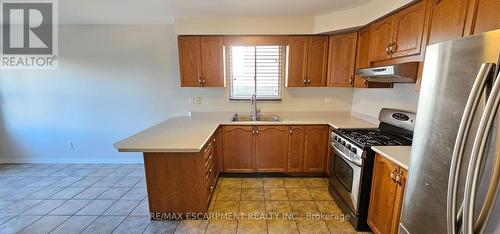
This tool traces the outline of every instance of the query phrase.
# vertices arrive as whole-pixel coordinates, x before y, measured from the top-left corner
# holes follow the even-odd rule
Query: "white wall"
[[[175,23],[176,33],[180,35],[259,35],[294,34],[310,34],[314,33],[315,20],[313,16],[305,16],[303,17],[217,17],[195,18],[176,18]]]
[[[284,34],[307,34],[322,33],[360,27],[365,25],[393,11],[410,3],[415,0],[371,0],[365,4],[352,8],[321,15],[313,16],[279,17],[181,17],[175,18],[175,28],[177,34],[182,35],[205,35],[209,34],[216,35],[226,34],[237,35],[261,35]]]
[[[175,30],[173,25],[142,25],[105,26],[62,26],[59,30],[59,68],[55,70],[10,70],[0,70],[0,162],[141,162],[141,155],[136,153],[119,153],[112,147],[113,143],[141,130],[164,120],[171,116],[185,114],[189,111],[218,110],[231,111],[250,111],[249,103],[228,103],[227,98],[227,88],[180,88]],[[283,103],[262,103],[262,110],[308,110],[351,111],[352,89],[334,88],[284,88]],[[202,105],[189,105],[190,95],[202,97]],[[334,97],[334,104],[324,104],[325,95]],[[68,141],[73,143],[74,148],[69,150]]]
[[[320,33],[358,27],[363,26],[405,5],[410,3],[415,0],[372,0],[366,4],[353,8],[340,11],[336,11],[328,14],[320,15],[315,17],[314,33]]]
[[[378,118],[379,111],[383,107],[399,109],[416,112],[418,103],[418,98],[419,94],[416,90],[416,84],[394,84],[394,88],[390,89],[354,89],[352,107],[352,111],[364,115],[375,118]]]

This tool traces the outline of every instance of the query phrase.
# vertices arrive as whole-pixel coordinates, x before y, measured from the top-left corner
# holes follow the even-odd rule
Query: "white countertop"
[[[406,170],[408,170],[409,166],[410,156],[411,146],[372,146],[371,149],[382,156],[386,157],[388,159]]]
[[[220,125],[278,125],[327,124],[335,128],[377,128],[375,124],[351,116],[351,112],[287,112],[265,113],[263,114],[277,114],[282,118],[282,122],[265,122],[261,121],[243,122],[231,122],[231,118],[234,113],[224,112],[196,112],[189,116],[181,116],[171,118],[114,144],[114,147],[121,152],[199,152],[208,140]]]

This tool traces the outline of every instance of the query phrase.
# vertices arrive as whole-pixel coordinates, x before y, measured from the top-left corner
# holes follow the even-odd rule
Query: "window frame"
[[[283,98],[283,92],[285,87],[285,83],[288,78],[288,45],[284,45],[280,43],[272,44],[265,43],[261,44],[247,43],[249,44],[234,44],[224,45],[225,56],[224,57],[224,62],[225,76],[227,77],[229,86],[228,97],[229,102],[239,102],[241,101],[246,102],[251,100],[251,97],[247,98],[233,98],[232,95],[233,80],[231,76],[231,47],[236,46],[247,47],[270,46],[279,46],[282,51],[282,60],[281,75],[279,83],[279,98],[261,98],[257,97],[257,101],[274,102],[282,102]],[[254,75],[254,83],[255,91],[257,88],[257,80]]]

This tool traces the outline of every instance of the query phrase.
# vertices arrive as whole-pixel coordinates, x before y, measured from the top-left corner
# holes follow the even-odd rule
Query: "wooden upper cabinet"
[[[219,36],[202,36],[201,39],[201,62],[202,66],[201,73],[201,77],[203,81],[203,86],[210,87],[224,87],[224,80],[223,57],[223,38]]]
[[[430,23],[428,45],[437,43],[462,37],[463,36],[467,11],[469,0],[441,0],[439,1],[429,1],[432,5],[432,13]]]
[[[325,86],[326,82],[327,63],[328,49],[328,36],[310,36],[309,47],[307,62],[307,76],[308,82],[307,86],[314,87],[321,87]]]
[[[254,133],[253,135],[254,130],[253,126],[223,126],[223,143],[224,141],[223,156],[224,170],[227,172],[254,172],[254,149],[255,151]]]
[[[356,53],[356,62],[355,69],[366,68],[371,66],[370,61],[370,27],[366,27],[359,30],[358,35]],[[354,83],[354,87],[359,88],[392,88],[392,83],[386,83],[366,82],[363,77],[355,76]]]
[[[304,157],[305,135],[305,131],[306,127],[302,126],[289,126],[288,149],[288,172],[303,172],[304,168]]]
[[[201,55],[200,44],[201,40],[200,37],[190,36],[179,36],[178,39],[179,61],[181,81],[181,87],[197,87],[201,85],[199,81],[201,78]]]
[[[306,76],[307,66],[307,61],[309,42],[309,36],[289,36],[289,53],[288,76],[288,87],[305,87],[307,84]]]
[[[429,0],[422,0],[394,14],[384,18],[370,25],[371,30],[370,47],[370,62],[374,62],[416,55],[420,54],[422,45],[426,16],[426,5]],[[419,55],[413,59],[415,60],[420,61]],[[397,63],[402,61],[390,61]]]
[[[223,56],[223,38],[219,36],[179,36],[178,39],[179,61],[181,81],[181,86],[184,87],[224,87]]]
[[[370,36],[371,34],[370,43],[370,61],[376,61],[388,59],[390,58],[390,54],[388,50],[389,45],[393,42],[393,37],[394,33],[393,32],[394,16],[390,16],[385,18],[370,25]]]
[[[304,168],[304,172],[324,172],[325,170],[327,148],[328,146],[328,126],[307,126],[305,134],[306,140],[305,138]]]
[[[416,55],[420,53],[424,29],[425,14],[426,6],[427,1],[421,1],[399,12],[394,15],[394,38],[393,40],[394,44],[391,57],[400,57],[412,55]]]
[[[270,125],[268,126],[256,126],[255,155],[255,161],[256,171],[263,172],[287,172],[288,136],[288,128],[285,126],[274,126]]]
[[[287,87],[304,87],[308,86],[313,87],[320,87],[325,86],[326,82],[327,56],[328,56],[328,36],[289,36],[289,57],[288,76]]]
[[[500,0],[470,0],[470,5],[467,18],[466,25],[466,29],[469,32],[465,35],[476,35],[485,32],[493,30],[500,29],[500,19],[499,15],[500,9]]]
[[[407,175],[407,171],[393,163],[384,157],[377,154],[375,158],[372,181],[372,187],[370,197],[370,202],[368,214],[368,223],[374,233],[379,234],[394,234],[398,233],[399,218],[401,211]]]
[[[352,87],[354,83],[354,77],[356,58],[356,53],[357,41],[358,33],[356,32],[345,34],[330,36],[329,47],[328,75],[327,86],[332,87]]]
[[[356,60],[355,69],[371,67],[370,66],[370,35],[370,27],[365,27],[361,29],[360,29],[358,33],[357,45],[356,56]]]

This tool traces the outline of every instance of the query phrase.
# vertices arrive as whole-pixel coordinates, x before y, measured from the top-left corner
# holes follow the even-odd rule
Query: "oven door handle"
[[[331,144],[332,148],[333,146],[334,152],[335,153],[341,156],[341,157],[349,162],[350,162],[356,165],[357,166],[361,167],[362,165],[358,162],[354,161],[351,157],[348,156],[335,146],[333,142]]]

